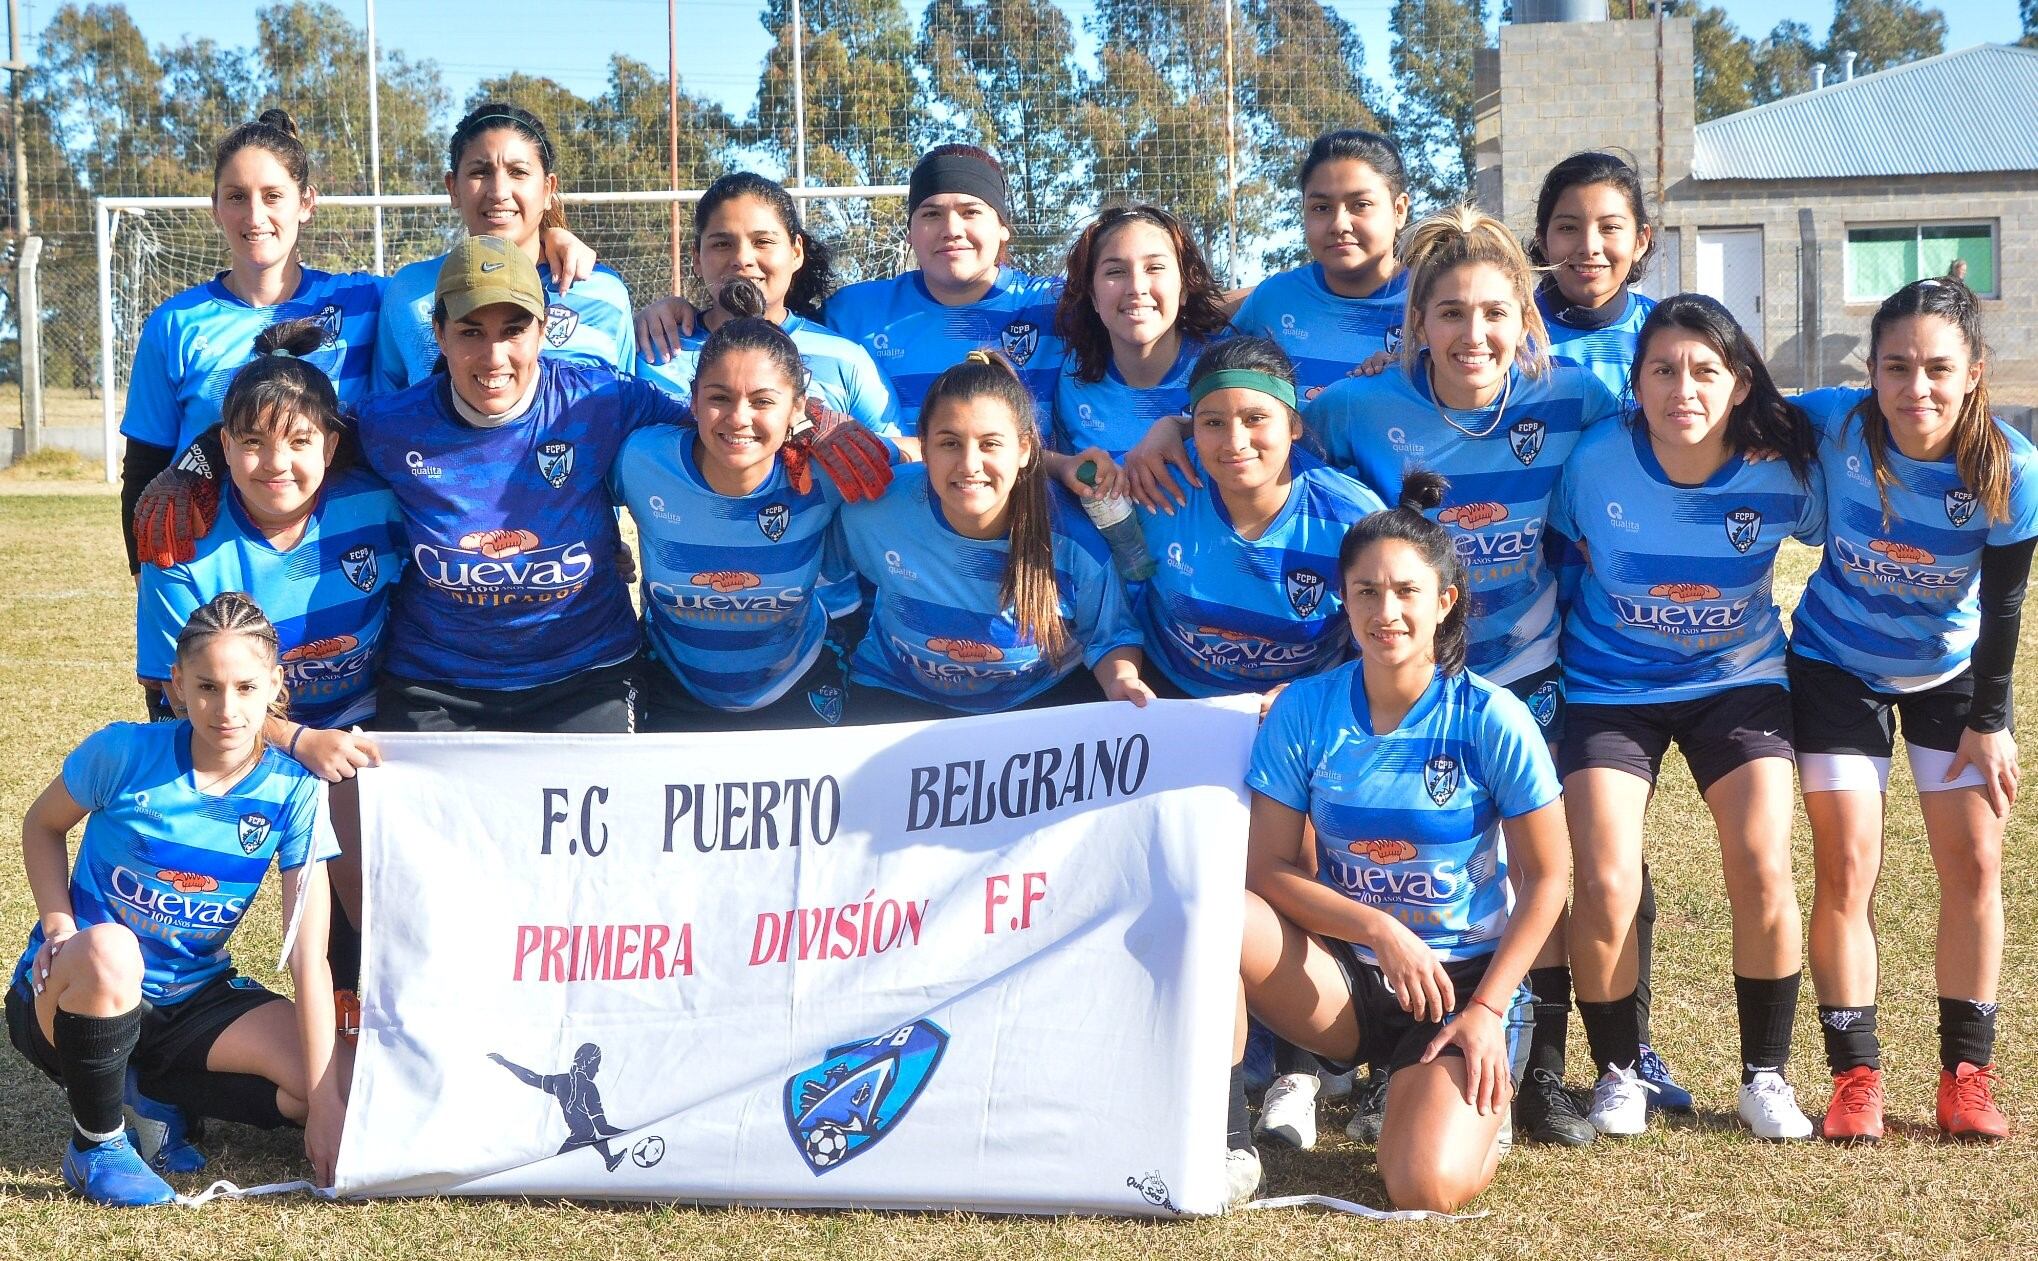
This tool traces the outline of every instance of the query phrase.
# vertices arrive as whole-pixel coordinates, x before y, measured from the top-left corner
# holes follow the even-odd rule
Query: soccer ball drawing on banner
[[[840,1127],[832,1125],[823,1125],[809,1132],[805,1137],[805,1146],[810,1163],[817,1169],[832,1166],[844,1157],[848,1149],[848,1137]]]
[[[634,1147],[631,1153],[631,1159],[637,1166],[648,1169],[659,1164],[665,1154],[665,1143],[661,1136],[652,1135],[640,1140]]]

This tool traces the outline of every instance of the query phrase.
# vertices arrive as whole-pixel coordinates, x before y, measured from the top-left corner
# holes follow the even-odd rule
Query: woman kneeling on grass
[[[9,1038],[26,1058],[65,1088],[74,1128],[60,1164],[65,1182],[90,1200],[117,1207],[170,1203],[175,1194],[126,1137],[122,1097],[136,1092],[190,1113],[272,1128],[291,1122],[306,1127],[305,1147],[320,1185],[330,1184],[344,1120],[343,1069],[335,1062],[334,1007],[325,944],[328,896],[324,862],[337,854],[319,779],[262,738],[263,724],[284,694],[276,631],[254,602],[234,591],[195,611],[179,638],[172,680],[190,717],[174,723],[114,724],[87,738],[30,808],[23,824],[24,864],[40,915],[5,997]],[[285,948],[299,1001],[295,1005],[235,972],[225,947],[274,860],[283,870]],[[136,1134],[158,1167],[177,1173],[202,1166],[176,1115],[155,1116],[141,1109]],[[65,836],[89,815],[76,867],[65,876]]]
[[[1377,1160],[1389,1199],[1399,1208],[1455,1211],[1491,1183],[1510,1086],[1506,1013],[1534,955],[1556,922],[1568,885],[1568,855],[1558,780],[1534,717],[1510,692],[1466,671],[1467,577],[1446,530],[1421,515],[1442,501],[1442,479],[1417,471],[1403,487],[1400,507],[1362,519],[1347,535],[1338,558],[1344,597],[1361,660],[1290,684],[1273,706],[1255,744],[1247,781],[1253,790],[1236,1057],[1242,1058],[1247,1010],[1282,1037],[1342,1067],[1363,1060],[1392,1069]],[[1252,1195],[1260,1163],[1249,1143],[1241,1063],[1232,1070],[1228,1180],[1234,1203]],[[1316,875],[1304,866],[1305,823],[1315,824]],[[1509,910],[1510,865],[1518,890]]]

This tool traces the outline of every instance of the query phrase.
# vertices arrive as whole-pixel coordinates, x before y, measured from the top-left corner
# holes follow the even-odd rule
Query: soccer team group
[[[373,731],[703,731],[899,721],[1105,700],[1260,694],[1226,1175],[1235,1200],[1261,1180],[1256,1140],[1312,1145],[1322,1089],[1360,1069],[1353,1118],[1397,1207],[1453,1209],[1479,1194],[1514,1138],[1582,1146],[1693,1105],[1651,1045],[1645,812],[1666,750],[1679,746],[1716,824],[1730,909],[1744,1124],[1765,1140],[1814,1135],[1786,1077],[1805,946],[1789,851],[1794,801],[1803,794],[1818,862],[1808,950],[1832,1082],[1822,1136],[1872,1142],[1883,1130],[1873,899],[1898,717],[1939,881],[1939,1127],[1955,1139],[2001,1138],[1992,1053],[2003,922],[1998,863],[2019,776],[2009,719],[2019,611],[2038,527],[2033,447],[1990,415],[1978,301],[1958,278],[1917,280],[1886,298],[1866,331],[1871,386],[1784,397],[1733,315],[1709,297],[1637,292],[1655,242],[1637,173],[1615,155],[1578,153],[1547,173],[1529,242],[1469,207],[1410,223],[1401,154],[1389,137],[1349,130],[1321,135],[1298,167],[1299,215],[1311,262],[1226,293],[1177,217],[1147,204],[1107,209],[1081,230],[1056,277],[1015,270],[1005,174],[981,148],[940,146],[911,171],[907,231],[917,270],[842,287],[783,187],[748,172],[718,179],[694,209],[692,261],[710,305],[665,298],[641,310],[564,222],[545,125],[517,106],[476,108],[452,133],[446,187],[466,234],[448,254],[383,277],[314,271],[297,249],[317,201],[305,145],[280,110],[230,132],[216,148],[213,211],[231,266],[157,308],[142,332],[126,403],[123,517],[138,572],[138,669],[154,722],[111,724],[72,752],[22,824],[38,918],[5,999],[10,1041],[66,1091],[65,1181],[109,1205],[169,1201],[167,1174],[200,1169],[199,1120],[302,1126],[315,1177],[329,1183],[344,1121],[360,954],[357,771],[379,759]],[[226,945],[273,861],[281,870],[294,1004],[234,970]],[[1773,562],[1786,537],[1824,548],[1786,637],[1772,594]],[[1573,988],[1595,1079],[1588,1107],[1565,1087]],[[1247,1043],[1268,1041],[1273,1063],[1256,1127],[1247,1108]]]

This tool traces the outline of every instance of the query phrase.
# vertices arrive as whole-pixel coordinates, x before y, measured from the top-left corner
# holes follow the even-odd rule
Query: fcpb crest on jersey
[[[536,460],[540,473],[553,488],[561,488],[571,473],[574,462],[574,450],[571,443],[555,440],[543,444],[537,449]]]
[[[788,504],[775,502],[760,509],[757,514],[757,523],[762,533],[772,542],[778,542],[788,529],[790,521],[790,510]]]
[[[252,855],[262,848],[270,833],[271,822],[267,816],[259,813],[242,814],[238,820],[239,842],[244,853]]]
[[[1534,419],[1523,419],[1509,427],[1508,436],[1510,446],[1517,459],[1525,466],[1532,465],[1543,447],[1547,428],[1545,422]]]
[[[373,592],[378,575],[378,565],[374,550],[371,546],[363,544],[350,549],[339,558],[344,577],[364,593]]]
[[[822,685],[808,691],[807,696],[811,708],[822,721],[831,726],[840,725],[844,710],[844,690],[836,685]]]
[[[1758,539],[1762,521],[1761,515],[1757,510],[1743,507],[1730,510],[1725,514],[1724,523],[1728,539],[1738,552],[1747,553]]]
[[[786,1079],[783,1108],[789,1133],[811,1171],[818,1177],[864,1152],[894,1130],[931,1079],[945,1049],[949,1035],[941,1028],[923,1019],[871,1039],[832,1047],[821,1062]]]
[[[1973,516],[1976,504],[1975,496],[1969,491],[1963,488],[1956,488],[1946,492],[1944,496],[1945,509],[1950,522],[1956,527],[1965,527]]]
[[[545,338],[550,346],[556,349],[565,347],[577,330],[580,317],[576,311],[562,304],[548,304],[546,313]]]
[[[1386,331],[1384,342],[1384,350],[1391,355],[1399,355],[1403,349],[1403,330],[1400,322],[1390,326]]]
[[[341,333],[342,315],[340,307],[336,304],[328,303],[311,319],[321,330],[321,348],[330,348],[336,343]]]
[[[1439,806],[1445,805],[1455,793],[1459,785],[1461,775],[1458,760],[1448,755],[1438,755],[1427,760],[1424,766],[1424,779],[1426,790],[1434,802]]]
[[[1325,578],[1311,570],[1290,570],[1286,576],[1285,590],[1292,606],[1299,616],[1307,617],[1313,615],[1320,603],[1326,587]]]
[[[1030,321],[1016,320],[1007,324],[1000,334],[1000,345],[1003,352],[1016,366],[1023,367],[1037,350],[1039,335],[1038,326]]]

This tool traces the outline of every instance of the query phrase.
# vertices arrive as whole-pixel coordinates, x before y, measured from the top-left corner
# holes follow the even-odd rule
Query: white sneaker
[[[1646,1130],[1648,1090],[1633,1067],[1610,1069],[1600,1078],[1595,1087],[1587,1119],[1601,1135],[1629,1137],[1641,1134]]]
[[[1310,1150],[1316,1143],[1316,1102],[1322,1084],[1314,1072],[1281,1074],[1274,1079],[1264,1096],[1257,1134],[1301,1150]]]
[[[1224,1173],[1227,1209],[1239,1208],[1254,1199],[1262,1180],[1262,1167],[1260,1158],[1255,1147],[1226,1150]]]
[[[1812,1133],[1812,1124],[1796,1103],[1794,1091],[1776,1070],[1762,1070],[1740,1088],[1738,1114],[1758,1138],[1775,1141],[1808,1139]]]
[[[1354,1072],[1349,1071],[1342,1074],[1333,1075],[1326,1073],[1320,1074],[1321,1087],[1320,1100],[1334,1102],[1350,1096],[1353,1086]]]

